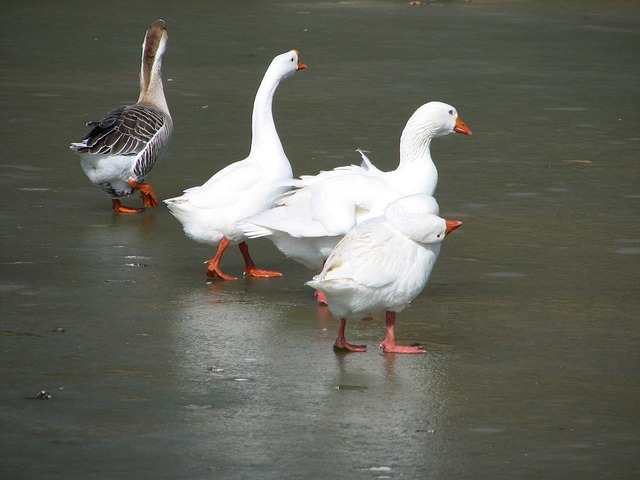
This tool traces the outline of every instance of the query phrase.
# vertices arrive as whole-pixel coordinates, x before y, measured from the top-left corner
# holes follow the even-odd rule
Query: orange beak
[[[446,227],[445,236],[446,236],[456,229],[460,227],[462,224],[462,222],[453,220],[445,220],[446,222]]]
[[[307,69],[307,65],[303,63],[299,60],[297,66],[297,70]],[[299,57],[300,55],[299,51],[297,50],[293,50],[295,51],[297,56]]]
[[[472,134],[471,130],[465,124],[459,116],[456,120],[456,124],[454,128],[454,132],[460,133],[466,135],[471,136]]]

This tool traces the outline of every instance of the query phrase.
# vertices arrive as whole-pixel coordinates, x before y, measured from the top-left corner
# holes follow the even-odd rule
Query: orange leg
[[[204,262],[206,264],[208,264],[206,275],[209,277],[215,277],[219,278],[223,280],[235,280],[238,278],[224,274],[220,269],[219,265],[223,254],[226,249],[230,244],[230,240],[225,237],[223,237],[219,245],[216,255],[211,259]]]
[[[315,293],[316,299],[319,304],[324,305],[328,305],[328,302],[326,296],[323,291],[317,290]]]
[[[316,299],[319,304],[324,305],[328,305],[328,302],[325,293],[319,290],[318,289],[315,293]],[[323,268],[326,261],[326,259],[324,263],[323,261]]]
[[[154,208],[158,206],[158,202],[154,192],[150,184],[146,183],[140,183],[133,180],[129,178],[128,183],[133,189],[137,189],[140,193],[141,198],[145,207],[150,207]]]
[[[249,252],[248,245],[244,242],[239,243],[239,248],[242,254],[245,261],[245,269],[244,274],[255,277],[267,278],[274,277],[278,277],[282,276],[282,273],[276,271],[262,270],[256,268],[255,264],[251,258]]]
[[[339,330],[338,336],[333,346],[334,350],[345,350],[353,352],[366,352],[366,345],[353,345],[348,343],[345,338],[344,334],[346,323],[346,318],[341,318],[341,322]]]
[[[424,347],[404,346],[396,345],[395,338],[395,322],[396,312],[388,311],[386,313],[386,336],[384,340],[380,345],[385,353],[394,353],[417,354],[425,353]]]
[[[138,208],[123,206],[120,201],[119,199],[112,199],[112,207],[117,213],[128,214],[132,214],[139,213],[145,210],[143,209],[145,208]]]

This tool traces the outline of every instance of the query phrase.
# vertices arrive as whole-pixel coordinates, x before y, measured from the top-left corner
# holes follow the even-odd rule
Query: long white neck
[[[272,108],[273,98],[276,90],[281,80],[281,76],[268,69],[260,85],[255,97],[252,115],[252,135],[251,150],[252,152],[264,149],[268,149],[272,155],[277,152],[285,156],[276,128],[273,117]]]

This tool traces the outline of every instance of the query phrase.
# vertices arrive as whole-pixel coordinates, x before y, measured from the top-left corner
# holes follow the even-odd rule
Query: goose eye
[[[452,117],[454,115],[454,111],[453,110],[449,110],[449,113]]]

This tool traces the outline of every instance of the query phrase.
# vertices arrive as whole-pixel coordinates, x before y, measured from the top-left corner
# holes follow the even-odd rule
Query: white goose
[[[82,141],[73,144],[69,147],[81,155],[81,165],[88,178],[111,196],[113,209],[119,213],[139,213],[145,209],[122,206],[120,199],[138,190],[145,207],[157,207],[158,203],[152,187],[143,180],[168,146],[173,130],[173,124],[164,94],[161,76],[162,57],[165,51],[168,38],[165,22],[157,19],[147,30],[142,47],[142,53],[140,77],[140,94],[136,104],[128,106],[120,106],[107,113],[101,120],[87,123],[92,129]]]
[[[380,171],[363,155],[363,166],[342,167],[313,176],[304,176],[297,182],[297,188],[282,195],[274,208],[248,218],[241,226],[249,238],[266,236],[287,256],[311,268],[319,270],[329,254],[341,238],[357,224],[369,218],[381,215],[389,203],[403,196],[419,193],[433,195],[437,184],[438,174],[430,153],[431,139],[455,132],[467,135],[472,133],[458,115],[455,107],[439,102],[430,102],[417,109],[407,122],[400,139],[400,160],[397,169],[389,172]]]
[[[333,315],[341,320],[338,336],[333,348],[357,352],[366,351],[366,346],[349,344],[345,339],[344,334],[347,319],[361,319],[386,309],[386,339],[379,345],[385,352],[400,353],[424,353],[424,348],[397,345],[395,341],[395,313],[402,311],[425,287],[438,256],[442,241],[446,235],[460,226],[462,222],[445,220],[431,213],[433,206],[433,198],[422,193],[401,198],[391,203],[385,210],[383,216],[370,219],[359,224],[340,241],[327,259],[321,273],[305,284],[326,294],[328,306]]]
[[[185,234],[191,239],[206,244],[219,245],[215,256],[207,262],[207,275],[225,280],[235,280],[236,278],[223,273],[219,266],[223,253],[231,243],[238,243],[245,262],[245,274],[258,277],[282,276],[279,272],[257,269],[249,254],[246,235],[236,226],[240,220],[272,207],[276,198],[287,190],[292,178],[292,170],[279,139],[272,114],[272,103],[275,92],[280,82],[306,66],[300,62],[298,50],[292,50],[275,57],[266,72],[255,97],[252,116],[252,137],[250,153],[244,160],[233,163],[220,170],[203,185],[185,190],[182,196],[164,200],[172,214],[182,223]]]

